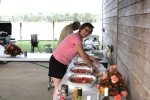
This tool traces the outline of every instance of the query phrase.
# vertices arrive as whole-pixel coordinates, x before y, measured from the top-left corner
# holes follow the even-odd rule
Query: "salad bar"
[[[60,84],[59,85],[57,94],[54,96],[54,100],[126,100],[128,93],[125,82],[124,78],[121,73],[117,70],[117,65],[112,65],[108,68],[110,69],[106,69],[103,64],[97,63],[93,63],[97,69],[96,71],[94,70],[90,67],[80,58],[80,59],[73,59],[69,66],[66,73],[63,78]],[[60,93],[61,91],[61,95]],[[65,88],[62,88],[63,87]]]
[[[62,85],[66,84],[68,87],[68,96],[65,95],[65,100],[72,100],[74,97],[74,89],[77,88],[77,87],[82,89],[82,93],[84,98],[83,99],[83,100],[87,100],[87,96],[91,96],[91,100],[92,100],[96,99],[98,88],[97,90],[97,85],[96,87],[98,77],[95,75],[100,75],[104,74],[106,70],[104,66],[101,63],[98,67],[98,71],[99,70],[97,73],[94,72],[91,67],[89,67],[83,62],[81,62],[73,60],[70,64],[67,71],[62,80],[58,88],[58,92],[61,91],[63,91],[61,87],[62,87]],[[59,100],[62,95],[62,94],[60,95],[59,93],[55,95],[54,100]],[[104,70],[101,71],[101,69],[102,69]]]

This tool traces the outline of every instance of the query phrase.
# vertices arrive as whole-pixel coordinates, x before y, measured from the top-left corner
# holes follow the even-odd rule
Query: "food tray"
[[[74,74],[68,77],[69,83],[72,88],[76,87],[80,87],[84,90],[86,90],[92,87],[96,81],[97,80],[95,76],[94,75],[86,74]],[[93,81],[90,83],[76,83],[71,81],[71,78],[82,78],[80,77],[93,78]]]
[[[103,55],[103,51],[101,50],[92,50],[92,53],[98,55]]]
[[[86,66],[74,66],[76,67],[72,67],[70,70],[71,73],[73,74],[90,74],[94,71],[93,70],[91,67]],[[88,73],[86,72],[81,73],[83,72],[74,72],[71,70],[77,70],[77,69],[81,70],[79,69],[83,70],[86,69],[84,70],[89,70],[89,72]]]
[[[87,64],[85,62],[81,61],[78,61],[74,62],[74,65],[77,66],[87,66]]]

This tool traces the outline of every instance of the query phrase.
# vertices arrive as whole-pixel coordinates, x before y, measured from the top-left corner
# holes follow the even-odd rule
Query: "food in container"
[[[75,74],[79,73],[77,74],[85,74],[92,73],[93,72],[92,68],[91,68],[87,66],[76,66],[74,67],[73,67],[70,69],[71,73]]]
[[[78,66],[86,66],[89,65],[82,61],[78,61],[73,63],[75,64],[73,65]]]
[[[59,100],[64,100],[66,97],[65,91],[63,90],[58,90],[58,94]]]
[[[94,75],[88,74],[74,74],[70,76],[69,76],[68,80],[69,80],[70,85],[72,88],[77,87],[82,87],[83,91],[84,90],[88,89],[92,87],[96,81],[96,77]]]
[[[83,77],[78,77],[74,78],[70,78],[70,81],[76,83],[91,83],[94,79],[93,78]]]
[[[58,95],[65,94],[65,91],[63,90],[58,90]]]

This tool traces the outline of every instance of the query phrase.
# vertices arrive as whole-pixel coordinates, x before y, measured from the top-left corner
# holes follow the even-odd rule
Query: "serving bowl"
[[[85,66],[74,66],[76,67],[72,67],[70,70],[71,73],[74,74],[90,74],[94,71],[93,70],[91,67]]]
[[[89,65],[84,62],[82,61],[77,61],[73,63],[75,64],[73,65],[78,66],[86,66]]]
[[[97,79],[94,75],[86,74],[74,74],[68,77],[69,83],[72,88],[76,87],[80,87],[84,90],[90,89],[94,84],[95,83]],[[82,80],[82,83],[78,82],[80,83],[72,81],[78,78],[79,80],[79,78],[84,80]],[[89,79],[90,81],[85,82],[84,78],[85,79]]]

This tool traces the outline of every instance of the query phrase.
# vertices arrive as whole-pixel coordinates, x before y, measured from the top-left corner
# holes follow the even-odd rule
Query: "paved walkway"
[[[48,75],[47,77],[48,72],[48,68],[43,67],[32,63],[26,62],[9,62],[6,64],[0,63],[0,100],[52,100],[53,87],[52,89],[48,91],[47,87],[48,85]],[[47,67],[48,67],[48,62],[38,62],[38,64],[43,65]]]

